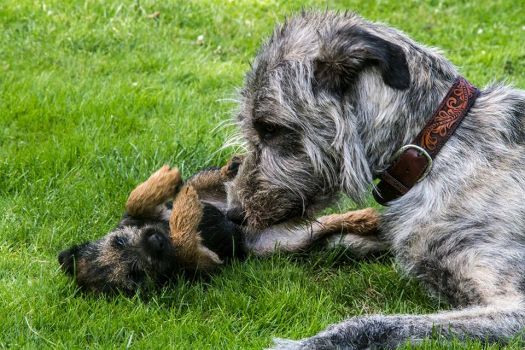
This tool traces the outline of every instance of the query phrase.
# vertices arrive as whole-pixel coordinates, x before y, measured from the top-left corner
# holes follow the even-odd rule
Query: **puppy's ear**
[[[378,68],[386,85],[399,90],[408,89],[410,82],[410,75],[404,51],[401,47],[360,29],[350,27],[331,32],[327,34],[319,34],[322,44],[318,56],[314,61],[314,68],[315,86],[343,93],[357,77],[360,71],[369,66],[374,66]]]

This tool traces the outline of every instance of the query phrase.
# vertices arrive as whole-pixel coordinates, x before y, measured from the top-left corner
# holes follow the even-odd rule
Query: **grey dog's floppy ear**
[[[350,27],[323,34],[319,33],[322,44],[318,57],[314,61],[314,75],[317,86],[337,91],[345,91],[363,68],[374,66],[378,68],[386,85],[399,90],[409,88],[410,75],[404,51],[401,47],[360,29]]]

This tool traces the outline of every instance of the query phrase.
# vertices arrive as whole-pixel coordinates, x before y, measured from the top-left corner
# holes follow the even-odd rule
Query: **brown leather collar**
[[[374,197],[377,202],[383,205],[404,195],[418,182],[424,179],[431,169],[433,160],[464,118],[474,103],[479,94],[479,90],[462,77],[458,77],[436,111],[423,129],[411,144],[404,146],[396,153],[394,163],[379,176],[381,180],[373,192]]]

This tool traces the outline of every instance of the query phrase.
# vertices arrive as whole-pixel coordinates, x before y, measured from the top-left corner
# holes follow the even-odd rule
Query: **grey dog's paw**
[[[337,346],[328,338],[324,337],[314,336],[314,337],[302,339],[303,340],[296,340],[276,338],[273,339],[274,343],[272,347],[267,350],[333,350],[341,348]],[[346,347],[346,349],[353,349],[353,347]]]
[[[306,349],[303,347],[303,343],[304,342],[295,340],[278,338],[274,338],[273,341],[273,346],[267,349],[268,350],[293,350]]]

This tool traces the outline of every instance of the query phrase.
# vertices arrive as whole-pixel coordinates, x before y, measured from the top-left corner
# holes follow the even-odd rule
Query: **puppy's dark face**
[[[131,294],[142,287],[162,285],[181,269],[177,260],[177,251],[170,241],[168,223],[161,221],[146,221],[125,216],[117,228],[99,240],[78,245],[61,252],[58,259],[61,266],[64,271],[75,278],[77,283],[83,290],[98,293],[111,293],[120,292]]]

